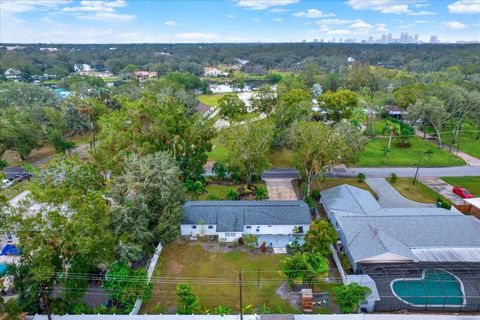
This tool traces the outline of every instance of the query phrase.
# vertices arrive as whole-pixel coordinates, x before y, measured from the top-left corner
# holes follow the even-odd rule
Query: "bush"
[[[240,197],[238,192],[234,189],[230,188],[227,193],[226,198],[228,200],[239,200]]]
[[[211,194],[210,193],[207,197],[207,200],[216,201],[221,199],[215,195]]]
[[[312,197],[317,200],[320,200],[320,190],[314,189],[316,190],[312,190]]]
[[[268,199],[268,193],[266,189],[262,187],[261,187],[257,189],[255,193],[255,199],[258,200],[264,200]]]
[[[239,237],[237,241],[239,245],[244,245],[245,243],[243,237]]]
[[[449,210],[451,209],[451,205],[443,200],[444,199],[438,198],[437,199],[437,207],[444,208]]]
[[[292,242],[292,243],[287,244],[286,248],[288,253],[293,255],[298,252],[301,252],[302,247],[299,242],[297,238],[295,238]]]
[[[398,179],[397,175],[395,173],[391,173],[390,177],[389,181],[390,179],[390,182],[395,183]]]
[[[360,303],[365,300],[366,296],[372,292],[368,287],[363,287],[356,283],[350,283],[350,284],[338,287],[333,288],[335,295],[335,300],[337,304],[344,313],[352,313],[356,311]]]
[[[250,234],[245,234],[243,237],[243,240],[246,248],[253,249],[257,248],[258,244],[258,238],[256,235]]]
[[[267,252],[268,248],[266,244],[266,242],[262,242],[261,246],[260,247],[261,252],[264,254]]]
[[[358,182],[362,182],[361,183],[365,181],[366,177],[365,174],[361,173],[360,172],[357,176],[357,178]]]
[[[305,202],[309,205],[311,213],[313,214],[315,211],[315,204],[312,198],[313,197],[307,196],[305,198]]]
[[[220,181],[222,181],[226,179],[227,175],[227,169],[223,162],[219,161],[218,161],[216,162],[215,162],[212,168],[212,172],[214,173],[216,178]]]
[[[85,314],[89,312],[88,308],[86,304],[81,302],[76,302],[78,303],[73,304],[71,308],[71,313],[74,314]]]

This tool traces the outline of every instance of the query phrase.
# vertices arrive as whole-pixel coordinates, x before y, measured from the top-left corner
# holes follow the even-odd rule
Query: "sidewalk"
[[[479,159],[468,154],[460,151],[454,152],[452,151],[451,153],[463,159],[467,164],[467,165],[474,166],[480,166],[480,159]],[[415,134],[421,138],[424,138],[424,133],[421,131],[415,128]],[[441,147],[445,150],[450,152],[449,149],[450,151],[450,146],[442,143]],[[431,140],[436,140],[435,138],[427,134],[426,136],[425,134],[425,138]]]

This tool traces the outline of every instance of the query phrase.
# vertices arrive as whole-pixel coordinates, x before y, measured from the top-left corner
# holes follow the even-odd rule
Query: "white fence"
[[[162,247],[161,243],[159,243],[150,261],[147,271],[148,282],[150,283],[152,276],[159,258],[161,252],[163,247]],[[142,300],[138,298],[131,312],[130,311],[130,315],[137,315],[140,310],[142,304]]]

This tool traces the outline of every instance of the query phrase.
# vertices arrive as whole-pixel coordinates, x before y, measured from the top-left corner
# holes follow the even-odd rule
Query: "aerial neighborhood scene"
[[[0,0],[0,319],[59,320],[427,320],[480,320],[480,0]]]

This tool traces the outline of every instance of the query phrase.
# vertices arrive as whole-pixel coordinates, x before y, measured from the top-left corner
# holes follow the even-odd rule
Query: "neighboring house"
[[[78,73],[82,73],[89,72],[93,71],[93,69],[90,65],[86,64],[75,64],[74,67],[74,71]]]
[[[196,107],[197,112],[204,114],[205,114],[211,111],[211,107],[205,104],[199,103]]]
[[[184,206],[184,218],[181,224],[181,236],[217,236],[220,242],[232,242],[237,240],[245,234],[252,234],[257,235],[259,244],[263,242],[275,248],[282,248],[294,239],[294,235],[306,233],[310,229],[311,217],[309,207],[304,201],[188,201]]]
[[[449,310],[463,310],[468,311],[480,309],[480,222],[476,217],[464,215],[455,209],[449,210],[441,208],[382,208],[370,192],[348,185],[342,185],[321,192],[321,202],[340,239],[337,248],[340,252],[344,251],[355,273],[369,275],[376,283],[380,296],[380,303],[375,307],[377,311],[423,308]],[[418,291],[406,292],[411,282],[420,287]],[[432,286],[436,289],[421,290],[422,286]],[[422,283],[427,276],[434,283]],[[456,292],[458,296],[454,298],[452,292]],[[393,290],[395,284],[398,291]]]
[[[217,77],[218,76],[223,75],[223,72],[220,70],[216,68],[212,67],[204,67],[204,75],[207,76]]]
[[[58,50],[58,48],[54,47],[44,47],[40,48],[40,51],[45,52],[45,51],[50,52],[57,52]]]
[[[397,106],[393,105],[387,105],[386,108],[390,117],[400,120],[407,114],[407,111]]]
[[[151,71],[135,71],[134,73],[140,80],[141,81],[146,81],[146,80],[151,78],[155,78],[158,76],[157,72]]]
[[[17,81],[21,80],[22,76],[22,74],[20,70],[12,68],[10,68],[6,70],[4,74],[5,74],[5,76],[8,80]]]

